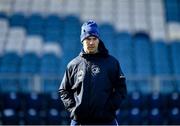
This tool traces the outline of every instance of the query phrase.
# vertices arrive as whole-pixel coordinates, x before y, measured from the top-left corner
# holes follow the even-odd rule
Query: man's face
[[[99,39],[93,36],[91,36],[89,37],[85,39],[84,38],[83,45],[84,51],[89,54],[94,54],[98,52],[98,49]]]

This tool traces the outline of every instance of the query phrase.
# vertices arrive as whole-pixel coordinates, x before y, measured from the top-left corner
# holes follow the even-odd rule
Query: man
[[[60,97],[63,102],[65,107],[70,113],[71,121],[71,125],[117,125],[116,117],[115,113],[117,109],[119,109],[122,101],[125,97],[127,93],[125,81],[125,78],[122,72],[118,61],[113,57],[108,54],[108,50],[105,47],[99,35],[98,28],[96,22],[91,20],[84,23],[81,28],[81,41],[83,45],[83,48],[79,55],[75,58],[68,64],[62,81],[59,89]]]

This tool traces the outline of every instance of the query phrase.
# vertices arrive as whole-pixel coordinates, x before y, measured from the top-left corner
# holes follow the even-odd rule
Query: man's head
[[[82,25],[81,30],[81,41],[83,45],[84,50],[86,53],[93,54],[98,52],[99,36],[98,27],[96,23],[97,22],[92,21],[94,20],[90,20],[86,22]]]

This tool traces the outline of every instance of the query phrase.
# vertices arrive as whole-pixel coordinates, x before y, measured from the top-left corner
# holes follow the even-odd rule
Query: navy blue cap
[[[86,22],[82,25],[81,30],[81,34],[80,39],[81,37],[81,42],[85,39],[90,36],[94,36],[98,38],[99,38],[98,26],[97,25],[95,21],[91,20],[90,20]]]

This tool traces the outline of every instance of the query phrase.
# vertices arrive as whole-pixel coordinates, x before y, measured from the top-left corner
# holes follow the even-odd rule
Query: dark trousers
[[[111,125],[118,126],[118,123],[116,119],[112,120],[114,121],[103,123],[91,124],[92,123],[82,124],[79,122],[75,120],[71,120],[71,126],[75,126],[86,125]]]

